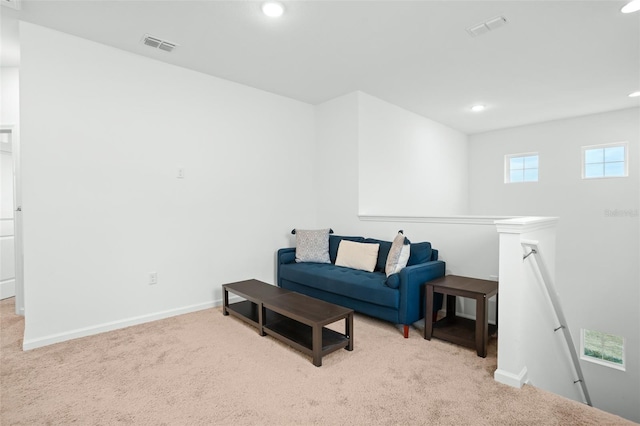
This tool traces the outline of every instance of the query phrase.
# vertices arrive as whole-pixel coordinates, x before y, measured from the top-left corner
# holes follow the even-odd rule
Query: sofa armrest
[[[296,249],[294,248],[282,248],[277,251],[277,263],[280,264],[284,264],[291,263],[295,262],[295,253]]]
[[[276,285],[281,288],[280,265],[287,264],[295,262],[295,248],[282,248],[277,251],[276,276]]]
[[[432,261],[403,268],[400,272],[400,283],[399,287],[400,293],[400,304],[399,315],[400,323],[408,325],[424,317],[425,283],[445,275],[445,261]],[[442,306],[442,294],[436,294],[434,300],[434,311],[439,310]]]

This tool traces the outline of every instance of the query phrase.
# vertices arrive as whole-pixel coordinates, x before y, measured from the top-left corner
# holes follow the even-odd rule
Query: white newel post
[[[501,383],[520,388],[527,382],[527,370],[525,349],[526,345],[527,332],[523,315],[526,310],[524,304],[524,297],[526,280],[523,265],[523,256],[524,252],[521,241],[536,239],[536,231],[555,227],[558,218],[534,217],[523,217],[511,219],[501,220],[495,222],[499,236],[499,295],[498,316],[499,320],[497,369],[494,374],[494,379]]]

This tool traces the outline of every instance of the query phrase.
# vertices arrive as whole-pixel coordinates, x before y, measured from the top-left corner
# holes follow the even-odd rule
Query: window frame
[[[614,179],[625,178],[629,176],[629,164],[628,157],[629,159],[628,141],[620,141],[622,142],[617,142],[584,146],[581,147],[581,177],[583,180],[602,179]],[[620,147],[624,147],[624,174],[620,176],[600,176],[588,177],[585,175],[586,171],[586,152],[590,150]],[[601,164],[605,165],[607,163],[603,158],[603,163],[592,163],[595,164]]]
[[[580,359],[586,361],[608,367],[616,369],[622,371],[626,371],[626,352],[625,348],[626,344],[626,339],[624,336],[620,336],[609,333],[601,332],[596,330],[586,329],[582,328],[580,335]],[[598,333],[605,336],[612,336],[622,338],[622,362],[621,364],[606,360],[601,358],[597,358],[589,355],[585,353],[585,334],[587,331]]]
[[[538,152],[524,152],[526,153],[509,154],[505,155],[504,160],[504,184],[521,184],[538,183],[540,180],[540,156]],[[510,165],[512,159],[522,157],[523,159],[527,157],[533,157],[533,156],[537,157],[538,165],[536,169],[537,173],[537,179],[534,181],[528,180],[530,181],[521,180],[523,181],[511,181],[511,169]],[[523,172],[528,169],[522,168]]]

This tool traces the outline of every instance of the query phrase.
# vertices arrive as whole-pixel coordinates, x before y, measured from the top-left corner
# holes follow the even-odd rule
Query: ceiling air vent
[[[165,51],[170,52],[174,50],[178,45],[175,43],[160,39],[160,38],[146,34],[145,35],[142,41],[145,45]]]
[[[19,10],[21,9],[21,0],[0,0],[0,4],[14,9]]]
[[[473,37],[481,35],[501,27],[507,23],[506,17],[502,16],[497,16],[486,21],[472,26],[466,29],[469,34]]]

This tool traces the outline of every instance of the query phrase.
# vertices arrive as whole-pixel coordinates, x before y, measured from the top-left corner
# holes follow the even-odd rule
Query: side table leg
[[[266,318],[266,309],[263,304],[264,303],[259,303],[258,306],[259,310],[258,311],[258,331],[260,336],[266,336],[266,334],[264,331],[265,322]]]
[[[224,286],[222,287],[223,291],[223,314],[224,316],[228,316],[229,315],[228,311],[229,301],[228,291],[226,287]]]
[[[352,351],[354,347],[353,326],[353,317],[354,317],[353,313],[350,313],[345,320],[345,333],[348,339],[348,344],[345,350]]]
[[[475,329],[476,347],[478,356],[485,358],[487,354],[488,334],[488,323],[487,318],[488,304],[488,300],[485,294],[481,294],[476,297],[476,322]]]
[[[322,326],[314,325],[312,328],[312,342],[313,364],[319,368],[322,364]]]
[[[425,311],[425,320],[424,335],[424,339],[431,340],[433,329],[433,285],[426,284]]]
[[[456,295],[446,294],[446,298],[447,300],[446,304],[447,308],[446,318],[453,320],[456,316]]]

